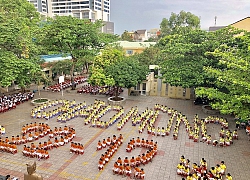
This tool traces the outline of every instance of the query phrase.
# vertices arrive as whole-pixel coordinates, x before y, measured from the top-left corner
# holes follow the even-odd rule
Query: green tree
[[[15,80],[23,90],[32,80],[32,74],[37,71],[41,71],[38,65],[39,60],[38,55],[39,50],[35,44],[33,39],[38,29],[38,23],[40,20],[40,15],[36,10],[34,6],[25,0],[15,0],[11,1],[5,0],[0,0],[0,40],[0,56],[4,59],[1,59],[1,71],[0,84],[3,86],[10,86]]]
[[[133,58],[136,58],[140,63],[140,64],[149,66],[150,65],[159,65],[161,61],[165,60],[164,59],[164,56],[162,56],[161,49],[157,46],[150,46],[143,50],[143,52],[139,54],[135,54]]]
[[[208,52],[213,52],[216,48],[222,44],[226,43],[230,43],[234,40],[234,35],[238,34],[240,31],[234,29],[234,28],[229,27],[215,32],[208,32],[200,30],[192,30],[187,33],[183,34],[178,34],[170,35],[166,36],[159,41],[158,45],[161,49],[167,60],[163,61],[160,65],[163,76],[164,81],[174,86],[190,87],[209,86],[214,86],[214,77],[204,71],[203,67],[211,66],[216,68],[223,69],[224,65],[218,63],[219,61],[217,57],[205,53]]]
[[[116,91],[115,95],[117,99],[118,91],[119,87],[128,88],[132,87],[144,80],[148,71],[146,70],[148,70],[147,66],[144,66],[140,65],[139,61],[134,58],[132,57],[134,56],[129,57],[125,57],[124,53],[121,47],[115,46],[116,47],[108,46],[101,53],[101,55],[96,58],[92,67],[91,68],[91,73],[89,79],[89,83],[96,85],[106,85],[114,87]]]
[[[182,11],[178,14],[172,12],[170,17],[168,18],[170,19],[163,18],[162,22],[160,24],[161,32],[160,37],[164,37],[164,36],[172,34],[185,33],[195,29],[200,29],[200,18],[195,15],[189,12]]]
[[[216,49],[213,53],[208,52],[209,55],[214,56],[219,59],[219,64],[220,64],[226,67],[224,69],[220,69],[212,67],[205,67],[204,70],[216,79],[215,83],[216,87],[204,88],[204,87],[196,89],[196,94],[200,96],[207,96],[211,101],[212,99],[211,105],[214,109],[218,109],[223,114],[233,114],[243,119],[249,118],[250,106],[250,76],[249,78],[250,70],[250,47],[250,34],[248,33],[241,37],[237,37],[227,44],[223,44]]]
[[[121,36],[121,40],[126,41],[131,41],[129,42],[133,41],[133,37],[126,29]]]
[[[44,24],[41,30],[41,35],[39,39],[39,43],[44,44],[49,52],[55,54],[70,54],[72,57],[72,64],[70,72],[71,78],[73,82],[73,75],[75,66],[79,59],[83,59],[90,56],[94,56],[98,54],[99,50],[105,46],[107,42],[101,41],[100,35],[101,34],[100,29],[104,24],[100,21],[96,21],[95,23],[89,22],[89,20],[78,19],[71,16],[58,16],[54,19],[48,19],[48,23]],[[84,61],[84,63],[89,63],[89,61]],[[74,86],[71,88],[74,89]]]

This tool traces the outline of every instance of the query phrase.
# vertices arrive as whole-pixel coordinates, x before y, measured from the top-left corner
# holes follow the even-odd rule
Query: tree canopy
[[[21,88],[25,88],[34,79],[33,75],[41,70],[38,65],[39,61],[38,55],[39,49],[34,43],[33,39],[38,29],[38,23],[40,20],[40,15],[36,10],[34,6],[25,0],[15,0],[11,1],[5,0],[0,0],[0,6],[1,4],[0,13],[0,56],[1,66],[0,85],[6,87],[11,85],[15,80]]]
[[[221,113],[226,114],[233,114],[245,119],[249,117],[250,107],[250,76],[249,78],[250,70],[250,47],[250,34],[248,33],[243,36],[235,38],[231,43],[223,44],[217,48],[216,48],[214,52],[208,52],[208,54],[214,56],[219,59],[219,63],[226,67],[222,69],[211,67],[204,67],[205,71],[216,79],[215,83],[216,87],[204,88],[206,87],[198,88],[196,91],[197,95],[202,96],[207,96],[210,100],[214,100],[211,102],[212,108],[219,109]]]
[[[168,18],[170,19],[164,18],[160,24],[161,32],[160,37],[163,37],[167,35],[174,34],[189,32],[190,30],[199,29],[200,27],[200,18],[195,15],[189,12],[182,11],[178,14],[172,12],[170,17]]]
[[[72,58],[72,64],[70,72],[73,81],[73,74],[76,64],[80,62],[84,64],[87,69],[88,65],[93,58],[93,57],[97,55],[102,48],[109,43],[114,41],[119,37],[112,35],[102,34],[100,30],[103,25],[102,21],[91,22],[85,19],[80,19],[70,16],[56,16],[56,19],[50,19],[44,24],[41,30],[40,43],[46,47],[48,53],[55,54],[70,54]]]
[[[162,49],[162,53],[165,53],[166,60],[160,64],[162,76],[164,81],[174,86],[190,87],[209,86],[213,86],[214,79],[202,68],[205,67],[210,66],[218,68],[224,68],[224,65],[218,63],[218,58],[209,54],[206,54],[206,52],[212,52],[218,47],[222,44],[227,43],[231,43],[235,35],[239,33],[239,31],[233,28],[229,27],[215,32],[208,32],[200,30],[194,30],[187,32],[184,34],[178,34],[170,35],[166,36],[159,41],[158,46]]]
[[[133,37],[126,29],[121,36],[121,40],[126,41],[133,41]]]
[[[110,86],[119,87],[129,88],[135,86],[143,80],[145,79],[148,70],[147,66],[144,66],[140,65],[139,61],[134,58],[132,57],[134,56],[129,57],[125,57],[124,53],[121,47],[115,46],[116,47],[110,46],[108,46],[103,50],[99,56],[95,58],[93,66],[91,68],[91,73],[89,79],[89,83],[97,85],[106,85]]]

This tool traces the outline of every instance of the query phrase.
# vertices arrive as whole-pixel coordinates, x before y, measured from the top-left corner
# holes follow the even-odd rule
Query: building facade
[[[75,17],[81,19],[88,19],[92,22],[95,22],[97,20],[101,20],[103,21],[105,25],[102,29],[102,32],[114,34],[114,23],[110,21],[110,1],[112,0],[28,0],[28,2],[32,3],[36,7],[37,11],[44,15],[51,17],[60,16],[67,16],[72,15],[70,16]]]
[[[47,0],[28,0],[28,2],[32,3],[35,7],[36,9],[41,15],[46,16],[47,16],[48,12],[48,5]]]
[[[143,52],[143,50],[152,45],[152,46],[156,44],[156,42],[137,42],[123,41],[119,41],[116,43],[122,47],[124,51],[126,56],[134,55],[135,54],[139,54]]]

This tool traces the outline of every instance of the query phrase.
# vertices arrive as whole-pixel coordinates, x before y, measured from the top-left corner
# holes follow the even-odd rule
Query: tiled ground
[[[200,142],[195,143],[189,139],[182,123],[180,128],[178,140],[173,140],[172,136],[164,137],[153,137],[145,132],[139,135],[137,127],[131,126],[129,121],[121,131],[116,131],[116,124],[105,130],[90,127],[84,125],[84,119],[78,118],[67,122],[67,125],[74,127],[76,130],[76,138],[72,140],[84,144],[85,150],[84,155],[75,155],[69,153],[69,144],[60,148],[50,151],[50,158],[46,160],[37,161],[37,173],[42,175],[44,179],[53,180],[69,179],[72,180],[85,180],[110,179],[108,180],[126,179],[112,174],[113,163],[119,156],[123,158],[126,156],[131,157],[145,151],[145,149],[138,148],[130,153],[126,153],[125,148],[128,141],[133,137],[142,137],[153,140],[158,142],[158,155],[154,158],[152,163],[147,164],[144,168],[146,173],[146,180],[169,180],[182,179],[176,173],[176,166],[179,162],[180,155],[184,155],[193,162],[199,162],[202,157],[207,160],[209,167],[214,166],[222,160],[224,160],[227,166],[227,172],[231,173],[235,180],[247,180],[250,175],[249,168],[250,148],[250,144],[242,129],[239,133],[240,139],[234,142],[233,146],[223,148],[208,146]],[[125,92],[124,94],[127,99],[125,107],[125,114],[133,106],[139,106],[139,112],[145,111],[146,107],[153,108],[155,103],[166,105],[172,107],[185,114],[190,121],[196,113],[202,118],[208,116],[202,112],[200,106],[194,106],[191,101],[170,99],[161,97],[147,97],[143,96],[133,97],[127,97]],[[30,116],[30,111],[33,107],[28,103],[24,103],[16,109],[0,115],[0,124],[6,127],[6,134],[2,137],[16,135],[20,133],[22,125],[34,121]],[[0,152],[0,174],[4,175],[9,174],[19,177],[19,179],[23,179],[23,175],[26,171],[26,163],[30,163],[35,160],[22,156],[22,146],[19,146],[19,151],[16,155]],[[121,132],[124,137],[124,143],[120,148],[103,171],[99,172],[97,169],[98,160],[100,156],[105,150],[96,152],[96,147],[98,140],[111,136],[114,134],[119,135]],[[52,99],[64,98],[70,100],[76,99],[77,103],[86,101],[88,105],[94,102],[95,99],[107,100],[107,97],[99,95],[95,96],[83,94],[78,94],[74,92],[66,93],[62,97],[61,93],[41,92],[41,97],[46,97]],[[208,124],[208,133],[217,138],[220,127],[218,125]],[[166,126],[169,117],[166,114],[160,113],[159,119],[156,123],[159,127]],[[47,122],[52,128],[66,125],[57,123],[55,118]],[[115,113],[111,112],[102,117],[107,120]],[[230,129],[233,130],[234,123],[229,116],[230,122]],[[43,120],[35,120],[38,122],[46,122]],[[34,96],[38,98],[38,92]],[[46,136],[43,140],[47,140]]]

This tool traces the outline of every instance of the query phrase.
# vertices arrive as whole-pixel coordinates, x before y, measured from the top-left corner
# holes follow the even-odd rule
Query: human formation
[[[54,128],[54,132],[46,123],[44,126],[44,123],[39,123],[38,127],[31,123],[31,125],[28,125],[24,126],[22,131],[23,133],[23,137],[27,132],[28,136],[24,143],[31,142],[30,146],[25,144],[22,152],[24,156],[32,158],[44,159],[48,159],[49,157],[49,153],[48,151],[54,149],[52,148],[57,148],[65,145],[72,141],[76,134],[75,129],[67,126],[57,128],[57,127]],[[38,144],[36,144],[32,141],[39,140],[37,139],[42,138],[47,135],[49,136],[49,140],[42,142],[38,142]],[[26,133],[25,131],[25,126],[27,129]],[[30,133],[34,130],[34,134]]]
[[[177,141],[180,123],[184,123],[185,127],[190,139],[196,142],[203,142],[209,145],[226,147],[224,146],[229,146],[233,143],[233,139],[238,139],[237,129],[232,132],[228,129],[228,123],[227,119],[213,116],[209,116],[205,119],[201,119],[195,114],[193,121],[193,128],[190,123],[182,113],[163,105],[156,104],[154,109],[147,109],[139,115],[137,107],[132,107],[125,115],[123,107],[106,105],[104,101],[97,100],[92,104],[87,106],[85,102],[77,104],[75,100],[72,101],[59,99],[61,100],[53,100],[36,107],[31,112],[31,118],[43,118],[46,120],[56,117],[58,122],[66,122],[76,117],[80,117],[85,118],[84,124],[99,128],[107,128],[117,122],[117,130],[121,130],[130,119],[132,126],[138,126],[138,131],[140,134],[146,129],[148,134],[165,137],[170,135],[171,130],[173,130],[173,139]],[[32,158],[45,159],[49,158],[48,150],[62,146],[71,141],[75,136],[75,130],[66,126],[57,128],[56,126],[54,131],[50,129],[49,125],[45,123],[38,123],[34,122],[23,126],[21,135],[13,136],[10,140],[7,136],[5,139],[0,138],[0,150],[11,153],[17,153],[17,145],[24,144],[23,155]],[[144,179],[145,175],[143,168],[139,168],[140,164],[144,165],[152,161],[152,159],[157,153],[157,142],[138,137],[131,139],[126,148],[126,152],[130,152],[136,147],[148,148],[148,151],[135,157],[125,157],[123,161],[120,157],[115,163],[113,170],[114,174],[133,177],[140,179]],[[207,170],[207,167],[201,164],[191,168],[189,166],[190,161],[188,159],[177,165],[177,173],[188,179],[199,177],[207,177],[220,178],[224,175],[229,180],[232,175],[219,172],[217,166]],[[123,142],[122,134],[118,137],[114,136],[98,141],[97,151],[107,148],[105,152],[101,156],[98,165],[98,169],[102,170]],[[211,140],[211,135],[207,134],[206,124],[212,123],[221,125],[220,140]],[[154,127],[160,111],[167,114],[170,117],[168,121],[167,127]],[[76,142],[71,142],[70,152],[77,154],[84,154],[84,146]],[[100,120],[104,115],[112,110],[118,112],[106,122]],[[36,144],[32,141],[45,137],[43,136],[49,135],[49,140]],[[216,173],[212,170],[217,167]],[[50,111],[45,110],[55,107]],[[30,141],[31,145],[25,145]]]
[[[201,179],[206,180],[232,180],[232,178],[231,174],[226,172],[227,167],[226,166],[224,161],[221,161],[221,163],[209,168],[208,166],[208,162],[204,159],[206,158],[202,158],[199,163],[194,162],[191,166],[190,164],[190,160],[185,158],[184,155],[182,155],[179,163],[177,166],[177,174],[183,177],[183,179],[190,180],[197,180]]]
[[[33,99],[34,95],[34,93],[33,92],[29,92],[27,93],[17,93],[10,95],[4,95],[0,96],[0,113],[3,113],[16,108],[16,106],[20,104],[29,100]]]
[[[132,178],[133,177],[137,179],[144,179],[145,177],[145,172],[143,168],[139,168],[140,165],[145,165],[152,161],[152,160],[157,153],[157,143],[152,140],[145,140],[144,138],[140,139],[140,137],[130,139],[127,145],[126,150],[129,154],[133,149],[138,148],[142,148],[147,149],[145,153],[139,154],[138,156],[134,157],[135,156],[130,157],[126,156],[123,160],[120,156],[114,164],[113,169],[113,174],[115,174]]]
[[[104,138],[101,142],[99,139],[97,146],[97,151],[99,151],[103,149],[107,148],[105,152],[106,153],[101,154],[101,156],[98,163],[98,169],[99,171],[103,170],[105,165],[108,164],[113,155],[117,152],[118,148],[122,145],[123,141],[123,137],[121,133],[118,138],[116,135],[112,135],[114,136],[112,138],[108,137],[106,141]]]
[[[86,102],[81,103],[77,104],[75,100],[72,101],[59,99],[60,100],[55,100],[49,101],[39,106],[38,106],[31,110],[31,117],[33,118],[49,120],[55,117],[57,117],[57,122],[61,122],[66,123],[66,121],[68,121],[80,116],[83,117],[83,113],[82,115],[83,110],[86,106]],[[54,108],[52,109],[48,110],[50,109],[48,108]]]

